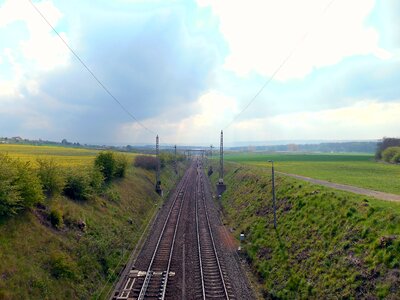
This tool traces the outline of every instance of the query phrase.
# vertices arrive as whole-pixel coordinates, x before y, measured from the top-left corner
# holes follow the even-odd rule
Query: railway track
[[[206,178],[200,161],[194,161],[178,185],[167,214],[165,209],[165,222],[161,220],[153,236],[149,235],[147,247],[143,248],[141,254],[121,286],[114,294],[112,300],[171,299],[236,299],[222,259],[222,253],[218,253],[218,238],[214,236],[213,227],[213,221],[208,212],[207,201],[210,201],[210,195],[206,192],[205,185]]]
[[[195,201],[196,221],[196,229],[199,267],[200,272],[199,283],[201,288],[198,288],[197,293],[197,299],[235,299],[227,275],[219,258],[211,225],[207,209],[206,198],[204,187],[204,183],[203,172],[200,164],[198,164]]]
[[[175,198],[168,213],[149,264],[147,270],[132,270],[119,296],[113,298],[118,300],[129,299],[165,299],[166,295],[166,289],[169,279],[175,273],[170,270],[172,257],[176,238],[176,235],[183,206],[190,177],[190,170],[188,170],[181,181]]]

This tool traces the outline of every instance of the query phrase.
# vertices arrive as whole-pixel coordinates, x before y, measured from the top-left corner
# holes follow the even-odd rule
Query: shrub
[[[378,159],[382,159],[383,157],[383,151],[388,148],[391,147],[400,147],[400,139],[396,138],[392,138],[384,137],[377,145],[377,150],[375,156]]]
[[[115,169],[114,176],[120,178],[125,177],[127,169],[128,164],[128,160],[126,156],[127,155],[119,154],[117,155],[115,155]]]
[[[110,201],[114,202],[119,203],[121,199],[120,193],[116,190],[112,189],[108,189],[104,194],[105,197]]]
[[[52,209],[49,216],[51,224],[56,228],[60,229],[63,225],[63,216],[61,211],[57,209]]]
[[[57,279],[63,278],[72,279],[76,279],[77,277],[77,267],[70,257],[65,254],[61,252],[55,252],[50,255],[50,260],[49,262],[51,275]]]
[[[60,166],[52,159],[37,159],[38,167],[37,172],[42,184],[44,192],[49,196],[52,196],[61,192],[65,184],[65,180],[62,173]]]
[[[104,182],[104,178],[103,173],[96,167],[94,167],[89,169],[88,168],[87,172],[90,179],[89,182],[90,187],[93,193],[99,193],[102,191]]]
[[[113,152],[109,151],[103,151],[105,152],[100,152],[97,156],[95,160],[95,165],[103,174],[104,178],[106,181],[110,181],[113,177],[116,169],[116,160],[115,160]]]
[[[44,197],[39,179],[29,164],[30,163],[23,163],[17,160],[12,159],[6,155],[0,155],[0,215],[15,215],[21,210],[31,207],[35,204],[42,201]]]
[[[400,162],[400,147],[387,147],[382,153],[382,159],[387,162],[394,163]]]
[[[154,156],[144,155],[140,155],[135,157],[134,166],[149,170],[156,170],[157,168],[157,158]]]
[[[80,201],[89,199],[92,193],[92,189],[90,185],[91,179],[88,173],[86,172],[71,171],[67,176],[66,180],[66,184],[64,188],[64,194],[72,199],[76,200],[80,200]]]

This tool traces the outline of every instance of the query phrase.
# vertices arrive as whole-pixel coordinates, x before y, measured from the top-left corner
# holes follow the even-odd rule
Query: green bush
[[[54,227],[59,229],[60,228],[63,226],[63,215],[61,211],[57,209],[52,209],[54,210],[51,210],[49,217],[51,223]]]
[[[128,164],[128,160],[126,156],[127,155],[119,154],[117,155],[115,155],[115,169],[114,176],[117,177],[121,178],[125,177],[127,169]]]
[[[31,207],[37,203],[43,201],[44,197],[39,179],[29,164],[30,163],[23,163],[17,160],[13,159],[6,155],[0,155],[0,215],[14,215],[23,209]]]
[[[92,194],[92,188],[90,184],[91,180],[90,175],[86,172],[82,172],[76,171],[70,171],[66,178],[66,183],[63,191],[65,195],[74,200],[84,201],[89,199]]]
[[[105,181],[111,181],[114,175],[116,167],[116,163],[113,152],[109,151],[103,151],[105,152],[100,152],[97,156],[95,160],[95,165],[103,174]]]
[[[90,187],[93,193],[99,193],[102,191],[104,182],[104,178],[103,173],[96,167],[94,167],[87,170],[86,170],[90,179],[89,182]]]
[[[387,162],[392,163],[400,163],[400,147],[387,147],[382,153],[382,159]]]
[[[68,256],[65,254],[61,252],[55,252],[50,255],[50,259],[49,261],[50,267],[50,271],[51,275],[57,279],[65,278],[70,279],[76,279],[77,277],[77,267],[73,260]]]
[[[62,191],[65,184],[65,180],[60,167],[53,159],[37,159],[38,167],[37,172],[43,186],[43,190],[48,196],[52,196],[58,194]]]

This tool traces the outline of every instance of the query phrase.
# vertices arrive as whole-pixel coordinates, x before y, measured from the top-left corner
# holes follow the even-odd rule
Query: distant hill
[[[233,150],[249,152],[258,151],[278,151],[301,152],[322,152],[329,153],[333,152],[338,153],[348,152],[367,153],[375,153],[377,148],[377,142],[326,142],[328,143],[308,144],[295,144],[275,145],[255,146],[251,146],[231,147],[228,149]]]

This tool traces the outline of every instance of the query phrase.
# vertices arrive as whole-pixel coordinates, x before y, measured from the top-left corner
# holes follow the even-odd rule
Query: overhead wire
[[[238,118],[249,108],[263,91],[272,81],[279,72],[286,64],[290,59],[299,47],[304,41],[310,33],[311,29],[309,29],[303,34],[288,54],[278,66],[272,74],[263,85],[257,92],[244,107],[239,113],[235,115],[233,119],[223,128],[225,130],[235,123]],[[331,0],[325,7],[321,13],[322,14],[318,17],[322,17],[332,5],[335,0]],[[315,22],[319,20],[319,19],[315,21]]]
[[[28,0],[29,2],[35,10],[42,18],[59,38],[63,43],[76,58],[89,73],[93,78],[106,93],[116,102],[125,113],[129,116],[139,125],[144,129],[150,133],[155,134],[157,133],[152,130],[146,126],[126,108],[111,92],[105,85],[95,74],[89,67],[72,48],[59,33],[55,28],[48,20],[45,16],[37,7],[32,0]]]

